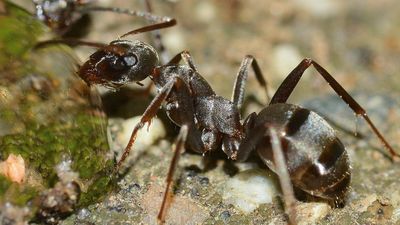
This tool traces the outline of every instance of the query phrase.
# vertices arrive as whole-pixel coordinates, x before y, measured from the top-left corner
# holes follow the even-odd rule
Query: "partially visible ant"
[[[148,12],[144,12],[132,10],[109,7],[94,6],[93,4],[96,0],[32,0],[35,7],[35,14],[37,18],[45,23],[49,27],[61,36],[75,23],[84,15],[90,12],[95,11],[111,12],[128,15],[141,17],[151,22],[165,22],[172,20],[168,17],[162,17],[151,14],[151,8],[149,0],[144,0]]]
[[[165,221],[166,207],[175,169],[181,152],[186,148],[202,154],[221,148],[230,159],[244,162],[254,150],[267,166],[278,174],[284,194],[284,200],[290,223],[295,223],[293,186],[300,189],[313,196],[332,202],[337,206],[345,201],[351,178],[351,169],[348,155],[342,143],[338,138],[334,129],[320,116],[314,112],[296,105],[286,103],[306,69],[312,65],[332,88],[357,115],[362,116],[390,154],[392,160],[399,157],[372,122],[364,110],[332,76],[314,60],[306,58],[289,74],[279,87],[267,106],[258,113],[253,112],[242,121],[240,111],[244,100],[245,84],[251,66],[259,84],[267,92],[267,83],[255,58],[250,55],[245,56],[238,71],[231,100],[226,99],[216,94],[208,83],[199,73],[189,52],[185,51],[178,54],[164,65],[158,65],[158,55],[153,47],[143,42],[117,39],[107,45],[93,42],[57,40],[50,40],[40,45],[59,43],[89,45],[99,49],[80,67],[78,74],[89,86],[97,84],[116,89],[128,83],[141,81],[149,77],[158,89],[158,93],[144,112],[140,121],[133,129],[129,142],[115,168],[116,173],[129,154],[138,132],[147,123],[149,124],[163,104],[169,118],[181,128],[176,141],[175,149],[166,180],[166,186],[162,204],[157,218],[161,222]],[[120,37],[155,30],[164,27],[147,26],[127,33]],[[186,64],[179,64],[182,60]]]
[[[72,24],[78,21],[82,17],[84,13],[80,12],[80,8],[87,6],[92,1],[74,0],[31,0],[35,6],[35,14],[37,18],[43,22],[55,32],[61,36],[68,31]]]
[[[143,18],[153,24],[164,24],[168,27],[176,24],[175,20],[169,17],[163,16],[159,16],[152,14],[152,9],[150,0],[143,0],[147,11],[140,11],[124,9],[113,7],[104,7],[92,5],[96,0],[32,0],[35,7],[35,16],[53,30],[58,36],[63,37],[68,34],[72,26],[90,12],[100,11],[103,12],[110,12],[129,15]],[[161,53],[161,57],[166,61],[167,55],[159,33],[156,30],[154,34],[154,44]]]

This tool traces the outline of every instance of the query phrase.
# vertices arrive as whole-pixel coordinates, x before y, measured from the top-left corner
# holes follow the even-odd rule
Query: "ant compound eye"
[[[119,58],[114,58],[111,63],[112,68],[116,70],[121,70],[126,69],[126,66],[124,61]]]
[[[132,67],[138,64],[138,60],[137,56],[133,54],[129,54],[129,55],[118,57],[112,57],[111,61],[111,65],[114,70],[119,70],[117,71],[129,69],[129,67]]]
[[[123,56],[123,60],[127,66],[131,67],[136,65],[138,63],[138,59],[136,55],[132,54],[128,55],[124,57]]]

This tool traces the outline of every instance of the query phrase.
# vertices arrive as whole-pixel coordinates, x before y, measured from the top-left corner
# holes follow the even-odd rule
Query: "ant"
[[[110,7],[92,6],[92,3],[96,0],[32,0],[35,7],[35,14],[37,18],[43,22],[54,31],[61,36],[67,32],[71,26],[89,12],[94,11],[112,12],[122,14],[141,17],[151,22],[158,21],[170,21],[171,19],[167,17],[161,17],[151,14],[152,9],[149,0],[144,0],[147,10],[147,12],[136,11],[132,10]]]
[[[267,106],[258,113],[253,112],[242,121],[240,112],[244,99],[245,86],[250,68],[253,70],[259,84],[267,92],[267,83],[255,58],[250,55],[245,56],[239,68],[233,90],[232,98],[229,100],[217,95],[206,80],[200,75],[188,50],[181,52],[164,65],[158,65],[158,54],[153,47],[143,42],[118,39],[107,45],[93,42],[62,40],[49,40],[39,45],[59,43],[87,45],[98,48],[79,69],[78,74],[89,86],[100,85],[115,89],[132,82],[138,83],[148,77],[152,80],[158,92],[143,114],[140,121],[133,129],[129,142],[115,167],[117,173],[129,153],[140,129],[146,124],[150,124],[161,106],[165,103],[164,108],[171,121],[181,128],[176,141],[174,154],[167,175],[165,192],[158,216],[160,223],[165,220],[166,207],[175,171],[180,155],[184,148],[203,154],[220,148],[232,160],[245,161],[254,150],[267,166],[278,174],[284,194],[284,200],[289,216],[289,222],[295,224],[295,218],[293,186],[313,196],[333,202],[337,206],[344,201],[348,192],[351,178],[351,168],[348,155],[343,144],[338,138],[335,131],[323,118],[313,111],[286,102],[308,67],[313,66],[316,70],[351,109],[359,116],[363,117],[378,138],[389,152],[392,160],[399,157],[370,119],[366,112],[340,84],[322,67],[312,59],[306,58],[299,63],[280,85]],[[120,37],[151,31],[166,27],[164,26],[147,26],[128,32]]]
[[[44,23],[56,33],[61,36],[67,32],[72,25],[80,19],[81,19],[84,13],[77,14],[76,12],[79,12],[81,8],[89,4],[89,1],[75,0],[32,0],[35,7],[35,14],[38,19]]]
[[[69,36],[69,32],[73,25],[77,24],[87,13],[95,11],[110,12],[129,15],[143,18],[151,23],[167,24],[168,26],[172,26],[176,24],[175,20],[169,17],[153,15],[150,0],[144,0],[146,12],[111,7],[91,6],[96,0],[32,0],[35,7],[35,16],[55,32],[58,36],[62,37]],[[154,44],[161,53],[161,57],[165,61],[169,58],[166,52],[160,35],[158,31],[154,31],[153,35],[154,37]]]

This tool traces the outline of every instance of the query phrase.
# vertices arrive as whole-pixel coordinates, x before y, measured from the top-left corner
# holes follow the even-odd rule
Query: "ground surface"
[[[367,110],[372,119],[396,150],[400,153],[400,108],[399,101],[400,85],[398,57],[400,53],[399,36],[400,8],[397,1],[337,1],[297,0],[290,3],[285,2],[248,0],[198,1],[153,1],[154,11],[158,14],[177,18],[178,26],[162,32],[165,44],[171,56],[185,49],[191,52],[199,70],[220,95],[229,98],[237,70],[244,55],[251,54],[257,58],[272,90],[276,89],[285,76],[305,57],[313,58],[329,71],[347,90],[356,93],[355,97]],[[353,169],[350,195],[343,209],[334,209],[323,203],[299,202],[297,208],[299,212],[298,218],[299,224],[400,224],[400,193],[399,188],[400,164],[390,162],[384,149],[359,118],[358,123],[351,112],[316,73],[311,69],[288,101],[309,106],[341,126],[354,131],[356,122],[365,138],[359,139],[339,130],[339,136],[347,147]],[[272,197],[272,203],[254,203],[260,196],[248,199],[239,192],[230,197],[225,194],[233,191],[239,184],[230,182],[235,180],[247,189],[259,185],[266,192],[265,180],[277,181],[264,167],[260,168],[256,163],[234,164],[219,157],[214,166],[204,166],[208,160],[197,154],[183,154],[176,175],[175,196],[168,212],[167,224],[285,224],[281,199],[277,196]],[[64,221],[63,224],[155,224],[163,190],[166,173],[172,155],[170,140],[176,136],[176,130],[168,128],[170,124],[164,122],[165,132],[161,125],[157,126],[154,144],[145,143],[131,156],[126,174],[119,183],[120,190],[115,190],[101,202],[79,211]],[[87,39],[107,42],[143,23],[134,23],[131,18],[108,14],[100,19],[96,13],[93,17],[93,27]],[[140,114],[149,100],[137,95],[112,110],[109,117],[131,117]],[[267,101],[251,74],[246,92],[263,104]],[[140,1],[133,1],[130,5],[123,0],[102,2],[102,4],[125,8],[139,9],[144,8]],[[118,119],[110,125],[113,136],[118,136],[120,124]],[[249,104],[244,114],[261,109],[257,104]],[[91,49],[79,49],[79,54],[84,61]],[[241,208],[237,200],[251,204]],[[271,189],[271,193],[280,193]]]

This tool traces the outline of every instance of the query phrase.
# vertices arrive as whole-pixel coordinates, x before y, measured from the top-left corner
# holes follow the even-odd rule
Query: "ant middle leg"
[[[247,160],[251,152],[256,151],[262,160],[264,158],[263,153],[257,150],[257,145],[262,139],[269,138],[270,142],[270,148],[268,148],[268,151],[272,151],[273,161],[273,170],[278,176],[280,184],[283,194],[283,199],[285,206],[285,211],[289,217],[289,224],[296,224],[296,212],[295,208],[296,204],[296,199],[294,195],[293,187],[282,147],[281,139],[278,135],[276,128],[266,125],[253,127],[256,118],[256,114],[254,113],[248,116],[245,121],[244,124],[245,129],[253,129],[252,135],[243,140],[240,144],[237,156],[237,161],[242,162]]]
[[[188,127],[187,125],[183,125],[180,129],[179,135],[178,136],[175,142],[175,149],[174,154],[171,161],[166,180],[166,185],[162,203],[159,213],[157,217],[160,223],[164,223],[165,219],[165,216],[169,198],[169,192],[173,181],[174,173],[176,169],[179,159],[180,155],[183,151],[186,141],[188,134]]]
[[[288,170],[285,160],[285,157],[283,152],[280,138],[279,138],[276,130],[272,127],[269,128],[269,133],[271,140],[271,144],[276,173],[278,175],[280,184],[283,194],[283,198],[285,205],[285,211],[289,218],[289,224],[293,225],[296,224],[296,212],[295,208],[296,204],[296,199],[294,195],[293,185],[292,184]]]
[[[245,86],[245,85],[248,75],[249,66],[251,65],[258,82],[264,90],[269,100],[270,98],[269,94],[266,80],[264,78],[260,68],[256,60],[253,56],[249,55],[246,55],[241,64],[235,81],[234,88],[232,95],[231,101],[240,109],[243,103],[244,98]]]
[[[294,89],[298,83],[303,74],[306,69],[313,65],[318,72],[341,98],[344,102],[348,104],[351,109],[358,115],[362,116],[369,126],[385,147],[389,152],[392,160],[399,159],[400,155],[394,151],[394,150],[390,145],[372,122],[368,116],[366,112],[342,86],[322,67],[317,63],[311,59],[306,58],[302,61],[286,78],[282,83],[272,98],[269,104],[285,103]]]

